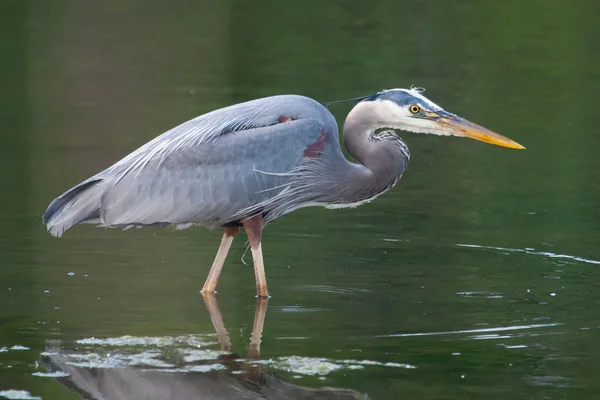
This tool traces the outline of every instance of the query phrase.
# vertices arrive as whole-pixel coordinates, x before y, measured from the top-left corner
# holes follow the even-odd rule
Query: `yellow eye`
[[[417,105],[411,105],[409,109],[411,113],[416,114],[420,112],[421,110],[421,108]]]

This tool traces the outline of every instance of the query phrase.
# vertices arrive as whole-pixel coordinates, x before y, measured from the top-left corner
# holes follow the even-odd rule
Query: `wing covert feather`
[[[219,226],[234,219],[237,212],[265,201],[281,192],[294,179],[289,173],[302,164],[311,161],[304,157],[304,150],[319,139],[327,127],[320,121],[312,119],[299,119],[264,127],[254,128],[222,135],[194,145],[180,147],[166,155],[156,154],[145,162],[134,174],[124,174],[104,194],[101,200],[101,218],[107,226],[138,224],[145,225],[167,223],[177,224],[196,223],[208,226]]]
[[[324,106],[310,98],[297,95],[278,95],[254,100],[219,109],[199,116],[169,130],[130,154],[102,173],[113,174],[118,174],[122,177],[128,174],[137,173],[147,164],[158,161],[159,165],[170,156],[179,152],[202,145],[213,143],[226,135],[279,124],[281,117],[297,120],[304,119],[313,119],[321,122],[328,127],[333,127],[337,137],[337,125],[334,117]]]

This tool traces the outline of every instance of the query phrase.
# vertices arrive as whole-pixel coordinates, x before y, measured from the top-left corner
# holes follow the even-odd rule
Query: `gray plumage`
[[[354,206],[370,200],[393,186],[401,176],[409,160],[409,152],[403,141],[392,131],[374,133],[379,121],[367,121],[374,111],[368,107],[346,121],[345,138],[348,150],[361,164],[350,163],[343,155],[339,143],[338,128],[334,117],[324,106],[312,99],[296,95],[279,95],[255,100],[227,107],[199,116],[168,131],[144,145],[110,167],[70,189],[52,202],[42,218],[51,234],[58,236],[77,223],[94,223],[105,226],[118,227],[153,225],[174,225],[180,229],[195,224],[211,227],[226,226],[262,212],[265,224],[297,208],[312,205],[319,205],[332,208]]]

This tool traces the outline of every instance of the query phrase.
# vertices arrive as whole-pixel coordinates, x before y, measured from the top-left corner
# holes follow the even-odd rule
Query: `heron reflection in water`
[[[253,362],[260,360],[260,348],[268,302],[264,299],[257,299],[253,328],[244,363],[240,361],[241,356],[235,353],[214,293],[203,295],[215,331],[223,353],[218,360],[201,360],[186,364],[187,368],[208,366],[206,372],[197,372],[192,368],[189,372],[182,373],[175,370],[168,372],[141,367],[107,368],[89,368],[73,365],[73,359],[79,360],[81,355],[65,353],[60,349],[49,347],[43,361],[49,370],[62,372],[69,375],[57,379],[66,387],[78,393],[85,399],[116,400],[144,399],[149,400],[180,399],[275,399],[364,400],[369,398],[367,394],[348,389],[326,387],[314,388],[293,384],[274,374],[264,370],[262,364]],[[225,366],[228,370],[213,370],[215,361]]]
[[[406,169],[410,156],[407,146],[394,130],[449,136],[460,136],[515,149],[524,149],[518,143],[448,112],[429,100],[418,89],[391,89],[353,100],[357,103],[345,120],[343,134],[346,149],[358,162],[351,162],[345,158],[340,147],[336,120],[324,105],[310,98],[297,95],[281,95],[253,100],[212,111],[177,126],[144,145],[110,167],[77,185],[54,200],[42,218],[51,234],[60,236],[75,224],[92,223],[110,227],[153,226],[174,225],[178,230],[194,225],[224,229],[221,243],[202,291],[206,293],[214,292],[226,257],[233,239],[242,227],[246,230],[252,252],[258,297],[269,297],[261,245],[262,230],[265,225],[296,209],[309,206],[332,208],[356,207],[372,200],[394,187]]]

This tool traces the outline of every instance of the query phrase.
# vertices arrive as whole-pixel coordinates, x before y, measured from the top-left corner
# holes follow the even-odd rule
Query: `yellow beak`
[[[425,118],[436,122],[439,126],[440,130],[447,134],[451,134],[457,136],[466,137],[499,146],[517,149],[525,149],[525,147],[508,138],[494,132],[486,128],[466,120],[453,114],[444,111],[436,112],[428,112],[425,116]]]

